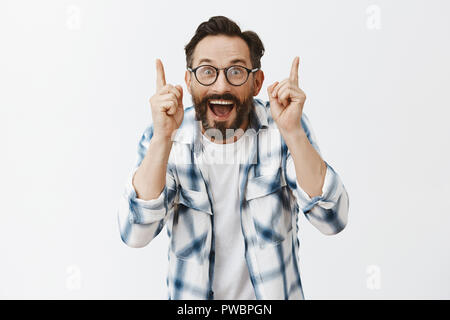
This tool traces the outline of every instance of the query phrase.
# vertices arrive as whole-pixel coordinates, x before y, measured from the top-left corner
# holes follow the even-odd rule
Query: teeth
[[[233,101],[221,100],[210,100],[209,102],[212,104],[217,104],[226,105],[233,104]]]

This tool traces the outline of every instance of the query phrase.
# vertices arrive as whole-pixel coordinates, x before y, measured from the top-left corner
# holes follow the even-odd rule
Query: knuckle
[[[170,97],[170,101],[174,103],[175,105],[177,102],[177,97],[173,95]]]
[[[158,89],[158,94],[159,94],[161,95],[169,92],[169,90],[167,86],[168,85],[165,85],[161,87],[159,91]]]
[[[149,101],[151,105],[155,105],[157,102],[158,97],[157,95],[153,95],[149,100]]]

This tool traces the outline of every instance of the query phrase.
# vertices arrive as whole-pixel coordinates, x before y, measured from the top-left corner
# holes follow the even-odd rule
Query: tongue
[[[224,116],[228,114],[231,110],[233,106],[234,105],[227,105],[211,104],[212,111],[218,116]]]

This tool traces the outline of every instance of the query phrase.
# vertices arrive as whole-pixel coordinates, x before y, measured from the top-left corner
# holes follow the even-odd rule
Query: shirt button
[[[134,223],[134,217],[130,215],[128,220],[129,220],[130,223]]]

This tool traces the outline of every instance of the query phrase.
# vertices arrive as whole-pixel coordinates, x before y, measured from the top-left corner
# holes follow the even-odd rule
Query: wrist
[[[171,145],[172,143],[172,137],[167,135],[159,134],[155,132],[152,137],[151,140],[157,143],[165,145]]]
[[[297,143],[302,140],[307,139],[307,136],[305,132],[301,126],[300,127],[290,130],[280,130],[280,132],[288,146],[292,143]]]
[[[164,161],[168,160],[172,147],[172,142],[171,138],[163,135],[153,135],[150,141],[150,144],[154,147],[150,148],[154,154],[154,155],[159,154],[160,157],[163,157],[160,159],[164,159]]]

